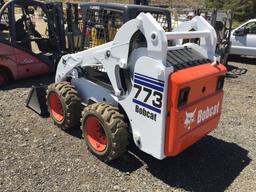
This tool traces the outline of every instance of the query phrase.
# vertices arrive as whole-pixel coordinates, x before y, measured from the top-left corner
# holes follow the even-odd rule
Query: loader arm
[[[62,81],[70,77],[77,77],[77,67],[96,66],[103,66],[107,73],[116,96],[121,96],[125,94],[122,87],[119,72],[120,67],[124,69],[128,67],[128,61],[130,41],[135,33],[139,31],[143,34],[146,39],[147,45],[147,55],[152,58],[166,66],[166,53],[168,48],[167,43],[168,40],[182,39],[187,38],[204,38],[206,43],[203,48],[196,45],[191,45],[200,52],[204,52],[206,57],[214,61],[216,43],[213,39],[217,36],[214,30],[211,26],[206,24],[207,23],[202,17],[196,17],[194,20],[182,26],[186,26],[184,31],[178,32],[185,27],[178,27],[177,32],[165,32],[161,26],[156,21],[150,13],[140,13],[136,18],[124,24],[117,33],[113,41],[78,53],[65,55],[61,58],[57,68],[56,78],[55,81],[58,82]],[[187,32],[194,27],[196,31],[194,32]],[[180,45],[180,41],[174,41],[175,45]]]
[[[76,67],[84,67],[89,66],[102,65],[106,71],[108,75],[114,90],[116,96],[120,96],[123,94],[123,90],[119,74],[119,68],[127,68],[130,41],[133,36],[139,29],[145,37],[149,37],[151,38],[146,38],[148,47],[148,55],[157,60],[161,62],[165,63],[166,61],[167,41],[165,33],[163,29],[150,14],[141,13],[137,18],[130,21],[126,23],[120,28],[115,37],[113,41],[78,53],[65,55],[62,57],[58,65],[56,76],[56,82],[59,82],[67,78],[68,76],[76,74]]]
[[[207,52],[208,58],[213,58],[211,59],[216,60],[215,55],[215,50],[217,42],[217,36],[215,31],[213,27],[201,16],[196,16],[191,20],[180,24],[175,28],[171,34],[175,34],[177,35],[175,39],[175,44],[182,44],[182,39],[189,38],[201,38],[200,42],[200,46],[204,48]],[[207,38],[202,38],[202,37],[206,37]]]

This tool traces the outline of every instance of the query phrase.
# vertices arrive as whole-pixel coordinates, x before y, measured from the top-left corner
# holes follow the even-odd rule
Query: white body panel
[[[244,27],[248,26],[253,25],[256,27],[256,19],[253,19],[248,21],[232,31],[231,36],[231,50],[230,54],[239,55],[245,55],[252,56],[256,56],[256,30],[251,33],[250,32],[246,34],[237,36],[235,33],[236,31],[243,28]]]
[[[73,83],[81,95],[83,102],[87,103],[91,100],[98,102],[105,101],[117,106],[120,105],[127,115],[134,140],[137,146],[143,151],[159,159],[165,158],[164,149],[167,111],[166,106],[168,94],[168,79],[173,70],[173,66],[166,61],[167,53],[168,49],[179,49],[185,46],[190,47],[213,61],[215,60],[215,52],[216,34],[211,25],[202,25],[206,22],[200,17],[196,17],[192,22],[188,22],[187,25],[193,24],[193,27],[197,26],[196,30],[200,32],[189,32],[185,29],[191,29],[191,25],[180,32],[177,30],[173,33],[165,32],[150,14],[141,13],[138,17],[124,24],[118,31],[113,41],[97,47],[74,54],[63,56],[58,65],[56,77],[56,83],[71,77]],[[99,66],[103,67],[109,77],[112,88],[111,90],[102,87],[96,83],[79,76],[79,72],[78,68],[94,67]],[[190,43],[183,45],[179,43],[171,47],[168,47],[167,39],[178,40],[176,39],[188,37],[198,37],[204,39],[205,42],[203,46]],[[129,53],[130,43],[132,37],[138,30],[146,37],[147,47],[141,47],[136,49]],[[128,72],[131,79],[127,79],[132,87],[126,90],[122,87],[121,78],[119,71],[120,67]]]
[[[116,96],[109,90],[95,83],[84,78],[73,78],[71,82],[76,88],[79,93],[80,96],[82,101],[85,103],[90,103],[90,101],[97,102],[105,102],[110,103],[116,106],[118,105]],[[97,94],[94,93],[96,92]]]
[[[131,125],[134,137],[134,141],[141,150],[159,159],[163,159],[165,157],[164,152],[165,132],[166,112],[166,108],[168,87],[168,77],[173,71],[173,67],[165,67],[159,62],[148,57],[145,56],[138,59],[135,65],[134,74],[133,86],[131,91],[129,95],[123,100],[119,101],[126,113],[129,118],[130,125]],[[147,97],[147,92],[142,89],[149,89],[153,92],[146,102],[145,101],[146,95]],[[136,99],[136,94],[138,90],[135,85],[143,87],[142,88],[141,92]],[[159,105],[159,107],[153,106],[155,101],[155,105]]]

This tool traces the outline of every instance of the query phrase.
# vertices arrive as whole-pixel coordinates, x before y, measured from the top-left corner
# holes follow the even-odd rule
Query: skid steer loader
[[[197,16],[187,23],[196,31],[184,31],[166,32],[149,13],[141,13],[135,18],[125,23],[118,31],[112,41],[77,53],[62,56],[58,65],[54,83],[48,86],[46,96],[46,101],[50,115],[56,125],[65,130],[80,126],[88,149],[102,161],[107,162],[119,157],[127,150],[128,140],[130,136],[138,148],[158,159],[177,155],[217,127],[220,118],[223,95],[224,76],[227,68],[220,64],[215,56],[216,38],[216,33],[212,26],[201,16]],[[181,44],[179,39],[200,38],[200,45],[192,43]],[[168,41],[172,42],[170,47]]]

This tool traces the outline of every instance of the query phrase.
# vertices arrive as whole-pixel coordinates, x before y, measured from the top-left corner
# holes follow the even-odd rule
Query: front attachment
[[[28,97],[26,101],[26,107],[30,108],[31,109],[40,115],[44,117],[48,117],[49,115],[48,109],[46,103],[46,94],[47,86],[45,85],[44,85],[36,87],[34,86],[33,85],[29,93]]]

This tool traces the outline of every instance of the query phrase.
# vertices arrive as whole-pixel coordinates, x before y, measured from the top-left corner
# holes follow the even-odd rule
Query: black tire
[[[81,124],[81,129],[88,148],[94,155],[102,161],[108,162],[121,156],[125,152],[127,151],[128,141],[128,127],[125,121],[124,115],[120,113],[118,108],[108,104],[104,103],[94,103],[84,108],[82,113]],[[102,129],[104,130],[104,134],[107,140],[106,148],[102,151],[97,150],[93,147],[88,138],[88,128],[85,123],[89,121],[87,120],[92,117],[97,119]]]
[[[0,86],[6,85],[10,80],[11,79],[9,74],[8,71],[5,70],[0,68]]]
[[[68,82],[63,82],[59,83],[49,84],[46,95],[46,100],[48,108],[49,113],[55,124],[59,127],[64,130],[68,130],[75,127],[79,127],[80,125],[81,104],[81,100],[77,91],[73,85],[72,85]],[[55,107],[51,104],[51,100],[53,95],[57,96],[59,100],[59,105],[61,105],[62,111],[62,119],[57,118],[53,108]]]

